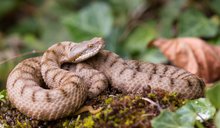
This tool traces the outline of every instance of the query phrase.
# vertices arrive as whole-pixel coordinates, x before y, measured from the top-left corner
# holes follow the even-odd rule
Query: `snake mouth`
[[[80,62],[87,59],[92,57],[96,55],[103,47],[102,45],[98,45],[98,47],[95,47],[91,49],[93,50],[87,49],[89,50],[85,50],[80,53],[76,55],[73,61],[73,62],[78,63],[76,62]]]
[[[102,38],[98,38],[96,37],[91,40],[82,42],[82,43],[75,45],[75,47],[71,49],[69,56],[69,61],[73,62],[74,63],[81,62],[91,57],[92,57],[97,54],[100,50],[104,48],[105,44],[104,45],[104,40]]]

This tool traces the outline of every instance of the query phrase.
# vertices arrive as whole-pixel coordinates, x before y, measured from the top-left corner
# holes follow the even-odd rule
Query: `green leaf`
[[[15,8],[17,4],[17,1],[13,0],[3,0],[2,2],[1,0],[0,9],[0,17],[2,17],[7,13]]]
[[[176,19],[181,12],[181,8],[186,4],[187,0],[170,0],[169,2],[168,0],[161,10],[160,15],[161,15],[160,24],[160,33],[162,37],[171,37],[175,34],[174,33],[172,30],[174,20]]]
[[[220,35],[219,37],[217,37],[216,41],[215,39],[215,44],[219,45],[220,43]]]
[[[108,1],[111,6],[113,11],[114,11],[115,21],[116,26],[121,27],[125,27],[126,23],[127,24],[129,17],[137,11],[140,11],[140,8],[144,6],[142,5],[146,5],[147,2],[144,0],[110,0]]]
[[[179,119],[180,120],[183,122],[186,122],[192,125],[193,126],[196,120],[196,116],[197,116],[195,112],[193,112],[193,107],[192,109],[191,105],[187,104],[188,105],[185,105],[176,111],[176,112],[179,116],[180,114]]]
[[[167,128],[193,128],[197,120],[201,121],[201,122],[205,120],[211,119],[214,115],[216,111],[216,109],[211,104],[208,99],[204,98],[199,98],[201,99],[198,99],[190,101],[180,108],[175,112],[164,111],[157,117],[152,120],[152,126],[155,128],[162,128],[160,127]]]
[[[118,44],[117,39],[118,39],[120,35],[120,31],[117,29],[112,29],[112,31],[110,35],[106,38],[105,39],[106,43],[105,48],[111,51],[116,52],[119,47]]]
[[[218,0],[210,0],[210,2],[209,2],[211,7],[214,11],[220,15],[220,7],[219,9],[220,1]]]
[[[196,100],[190,101],[185,105],[179,109],[177,110],[177,114],[181,115],[182,114],[183,116],[187,116],[186,120],[188,118],[192,118],[192,116],[196,116],[196,120],[198,120],[202,122],[205,120],[211,119],[214,115],[216,111],[215,107],[213,106],[212,105],[208,99],[204,98],[201,98]],[[188,111],[189,116],[185,115],[185,111],[186,112]]]
[[[152,49],[147,49],[138,59],[149,62],[156,63],[163,63],[167,62],[167,58],[163,55],[159,49],[153,48],[154,49],[150,48]]]
[[[189,36],[206,37],[213,37],[217,34],[218,30],[218,25],[214,22],[205,17],[202,13],[198,11],[193,9],[189,9],[180,15],[178,26],[179,34],[179,36]]]
[[[149,22],[140,25],[129,35],[125,43],[124,42],[124,47],[125,51],[131,55],[132,55],[133,58],[140,59],[140,60],[152,62],[157,63],[166,62],[167,59],[164,56],[158,49],[147,48],[147,44],[153,39],[155,39],[158,35],[156,29],[156,22],[154,21],[147,21]]]
[[[0,80],[4,86],[4,84],[5,84],[9,73],[14,67],[16,63],[13,61],[7,61],[7,62],[0,65]],[[5,55],[5,56],[9,58],[9,56]],[[4,51],[2,54],[4,55]],[[0,88],[1,90],[1,86]]]
[[[153,128],[193,128],[193,124],[190,123],[192,122],[187,122],[187,124],[184,120],[183,122],[179,117],[179,115],[173,112],[170,112],[166,110],[162,112],[158,117],[154,118],[151,122]]]
[[[46,45],[42,43],[38,40],[37,39],[33,34],[27,34],[25,35],[24,35],[23,39],[23,43],[26,44],[24,45],[30,49],[35,50],[42,50],[46,49]]]
[[[6,96],[6,90],[2,90],[0,93],[0,100],[3,100]]]
[[[119,13],[123,12],[126,13],[131,13],[135,10],[140,6],[146,3],[145,2],[144,0],[110,0],[109,2],[111,3],[114,10],[115,11],[117,11]]]
[[[111,8],[106,4],[102,2],[93,2],[93,3],[79,11],[77,14],[68,16],[69,17],[64,18],[63,22],[67,27],[70,31],[72,35],[75,40],[79,41],[83,40],[88,39],[95,36],[107,37],[111,32],[113,23],[113,18]]]
[[[55,43],[56,43],[67,40],[71,40],[71,38],[69,34],[67,29],[63,26],[62,27],[61,23],[52,22],[49,20],[44,20],[44,23],[42,23],[42,27],[44,27],[44,30],[42,32],[42,36],[39,42],[43,42],[45,44],[43,45],[46,49],[47,48],[54,44]],[[39,45],[41,45],[40,43]]]
[[[215,84],[212,88],[211,86],[211,88],[206,90],[206,96],[210,101],[216,108],[220,108],[220,92],[219,94],[220,90],[220,83]]]
[[[218,111],[215,118],[215,125],[218,127],[216,128],[220,128],[220,111]]]
[[[128,38],[125,43],[125,48],[129,53],[142,52],[146,51],[146,48],[149,41],[153,39],[157,36],[156,33],[157,33],[155,28],[156,24],[156,23],[152,21],[153,22],[149,22],[144,24],[139,25],[128,37]]]
[[[60,4],[59,4],[55,1],[47,1],[49,2],[45,2],[38,10],[38,14],[35,18],[34,16],[34,20],[37,20],[37,22],[39,25],[41,31],[40,32],[40,37],[39,41],[34,41],[34,39],[30,37],[24,37],[33,41],[33,43],[38,43],[39,43],[39,48],[42,49],[42,45],[44,48],[44,50],[53,44],[56,43],[67,40],[71,40],[71,38],[68,31],[64,25],[62,24],[61,19],[64,18],[64,14],[66,15],[70,13],[72,11],[66,11],[65,7],[62,8]],[[39,42],[43,43],[41,44]],[[34,44],[36,45],[38,44]]]
[[[26,34],[35,33],[35,34],[40,32],[39,24],[36,20],[35,18],[29,17],[28,18],[24,18],[20,19],[16,25],[14,27],[10,28],[10,32],[13,33],[19,33],[21,35]]]

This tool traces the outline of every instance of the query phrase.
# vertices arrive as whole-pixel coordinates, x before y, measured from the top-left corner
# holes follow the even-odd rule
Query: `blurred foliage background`
[[[159,50],[152,48],[148,48],[147,44],[154,39],[161,37],[165,38],[186,37],[200,37],[213,44],[220,44],[220,7],[219,9],[220,0],[136,0],[44,0],[2,0],[0,6],[0,88],[4,88],[8,74],[15,65],[23,59],[32,56],[39,55],[43,51],[53,44],[61,41],[68,40],[78,42],[89,39],[95,36],[102,36],[106,41],[106,48],[117,53],[125,58],[136,59],[158,63],[163,63],[167,62],[166,58],[161,54]]]

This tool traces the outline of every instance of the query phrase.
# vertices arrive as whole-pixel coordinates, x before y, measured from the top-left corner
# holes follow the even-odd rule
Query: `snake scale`
[[[202,96],[203,94],[205,84],[196,76],[182,69],[171,66],[150,63],[132,60],[124,60],[114,53],[103,49],[104,45],[104,40],[101,38],[93,38],[93,39],[79,43],[75,43],[67,41],[55,44],[48,49],[42,56],[27,59],[19,63],[10,73],[7,82],[7,90],[9,99],[14,106],[20,111],[26,115],[35,119],[42,120],[53,120],[67,116],[77,111],[83,104],[87,97],[95,97],[108,87],[108,84],[125,93],[140,94],[146,93],[146,88],[156,89],[158,88],[171,93],[174,92],[181,95],[185,98],[193,99]]]

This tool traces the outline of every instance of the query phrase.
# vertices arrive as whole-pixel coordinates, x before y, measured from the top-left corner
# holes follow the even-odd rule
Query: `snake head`
[[[73,62],[75,63],[83,61],[95,55],[103,48],[105,44],[103,39],[99,37],[96,37],[92,39],[87,41],[84,41],[80,43],[75,45],[71,48],[70,49],[69,59]]]

